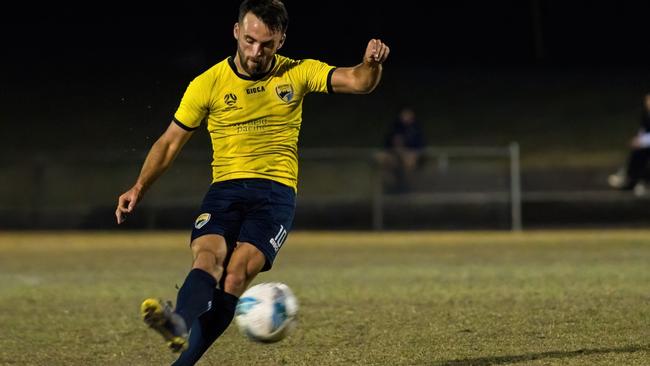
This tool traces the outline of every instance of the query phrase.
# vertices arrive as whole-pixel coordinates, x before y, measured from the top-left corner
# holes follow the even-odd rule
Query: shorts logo
[[[196,229],[200,229],[207,224],[211,217],[211,214],[207,213],[203,213],[198,216],[195,222],[195,227]]]
[[[269,241],[274,248],[276,252],[280,249],[286,239],[288,233],[287,232],[285,228],[284,228],[282,224],[279,231],[274,238],[270,239]]]
[[[284,85],[279,85],[275,88],[277,96],[285,102],[288,103],[292,100],[294,95],[294,91],[292,85],[290,84],[282,84]]]

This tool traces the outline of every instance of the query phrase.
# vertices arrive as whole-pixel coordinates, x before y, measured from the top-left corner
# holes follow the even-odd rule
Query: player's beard
[[[269,62],[266,58],[262,57],[258,59],[258,63],[252,61],[253,57],[248,57],[238,48],[238,53],[241,66],[245,72],[249,74],[252,78],[264,74],[267,70]]]

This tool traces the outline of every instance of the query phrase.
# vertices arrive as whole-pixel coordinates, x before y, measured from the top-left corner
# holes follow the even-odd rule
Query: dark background
[[[513,140],[525,142],[532,153],[542,145],[557,149],[572,149],[579,145],[613,151],[625,143],[635,128],[642,93],[649,88],[650,49],[647,45],[649,1],[562,1],[558,0],[418,2],[330,1],[321,3],[287,0],[290,22],[287,41],[281,53],[293,58],[316,58],[341,67],[358,64],[369,38],[379,37],[391,47],[383,85],[371,97],[335,96],[324,102],[320,95],[305,103],[305,119],[317,127],[304,129],[301,142],[307,146],[358,145],[375,146],[385,125],[402,104],[416,105],[432,144],[502,144]],[[1,120],[12,129],[0,139],[5,147],[37,149],[145,149],[168,123],[188,82],[196,75],[235,51],[232,27],[237,15],[239,1],[194,2],[169,5],[126,4],[121,2],[89,3],[84,6],[63,3],[18,5],[24,9],[6,13],[0,29],[3,36]],[[338,131],[344,126],[347,132],[325,142],[318,136]],[[537,137],[551,130],[556,131],[539,142]],[[586,133],[595,125],[612,127]]]
[[[650,1],[564,1],[556,0],[419,2],[332,1],[324,2],[286,0],[290,21],[286,42],[280,53],[291,58],[315,58],[340,67],[359,63],[369,39],[379,37],[391,47],[381,85],[371,95],[315,95],[306,97],[300,147],[380,147],[385,129],[403,105],[413,105],[431,146],[504,146],[516,140],[521,148],[525,224],[535,220],[542,224],[627,222],[629,217],[649,216],[641,201],[630,211],[615,198],[606,198],[607,205],[582,201],[567,211],[567,201],[527,203],[527,191],[568,190],[607,190],[606,177],[623,163],[630,137],[637,131],[643,94],[650,90],[650,49],[647,42]],[[18,4],[16,10],[4,12],[0,28],[3,55],[0,59],[1,188],[0,227],[107,227],[118,194],[130,186],[149,147],[168,125],[190,79],[236,51],[231,29],[237,17],[239,1],[193,1],[173,4],[121,2]],[[185,196],[184,206],[193,210],[204,189],[200,183],[195,198],[185,194],[186,181],[207,181],[210,147],[206,132],[202,131],[185,146],[178,170],[168,173],[157,198],[155,190],[146,202],[176,210],[170,201]],[[473,210],[460,207],[453,219],[443,214],[438,222],[460,223]],[[89,213],[80,225],[79,212]],[[507,207],[502,215],[507,226]],[[320,224],[324,216],[311,223]]]
[[[312,57],[343,65],[358,62],[365,42],[371,37],[382,37],[394,50],[389,63],[392,67],[423,68],[458,66],[622,66],[647,66],[650,53],[647,44],[649,2],[643,1],[567,1],[556,0],[419,2],[411,1],[380,3],[373,1],[330,1],[321,3],[287,0],[286,4],[290,15],[289,39],[282,52],[295,58]],[[3,64],[28,67],[47,64],[66,65],[80,73],[98,66],[115,68],[119,71],[130,70],[146,65],[150,67],[177,66],[185,60],[187,67],[205,67],[233,52],[232,26],[237,16],[239,1],[214,1],[210,2],[187,2],[175,9],[163,5],[148,11],[117,2],[88,4],[88,8],[58,3],[54,6],[38,4],[32,9],[6,13],[2,25],[5,53]]]

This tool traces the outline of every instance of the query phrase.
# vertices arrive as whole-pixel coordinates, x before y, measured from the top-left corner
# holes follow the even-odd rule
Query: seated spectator
[[[389,193],[399,193],[408,191],[412,188],[413,180],[413,174],[420,165],[425,142],[421,127],[413,109],[409,107],[404,107],[400,112],[395,121],[393,121],[385,137],[383,148],[378,157],[378,160],[382,168],[382,175],[386,189]]]
[[[646,183],[650,181],[650,173],[648,165],[650,158],[650,93],[647,93],[644,98],[644,106],[640,123],[640,127],[637,133],[630,141],[630,148],[627,160],[626,165],[616,173],[609,176],[608,182],[611,187],[622,190],[633,190],[638,197],[646,193]]]

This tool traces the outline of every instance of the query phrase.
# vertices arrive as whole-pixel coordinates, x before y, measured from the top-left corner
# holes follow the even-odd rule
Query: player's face
[[[237,52],[237,56],[239,60],[239,64],[245,73],[251,76],[262,74],[269,70],[274,55],[282,45],[284,40],[284,34],[277,32],[273,32],[258,18],[253,13],[249,13],[244,16],[242,22],[235,24],[234,33],[238,45]]]

